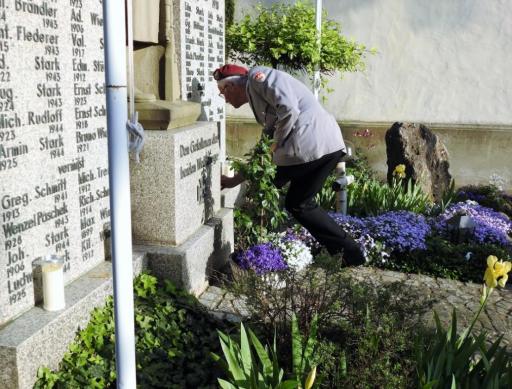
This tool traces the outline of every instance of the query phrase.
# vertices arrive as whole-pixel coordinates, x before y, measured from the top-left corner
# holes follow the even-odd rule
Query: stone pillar
[[[164,6],[165,18],[164,22],[165,52],[165,99],[169,101],[174,101],[181,98],[180,91],[180,82],[179,65],[177,51],[177,45],[180,43],[175,38],[173,26],[176,20],[174,16],[173,0],[164,0]]]

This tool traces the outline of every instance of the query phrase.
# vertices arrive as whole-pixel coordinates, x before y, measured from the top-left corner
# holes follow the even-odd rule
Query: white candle
[[[63,273],[63,267],[61,264],[53,263],[43,264],[42,267],[43,295],[44,301],[43,306],[45,310],[52,311],[60,310],[65,308],[64,284]]]

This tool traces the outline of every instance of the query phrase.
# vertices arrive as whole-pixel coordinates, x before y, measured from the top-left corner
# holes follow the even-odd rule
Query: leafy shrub
[[[286,333],[293,313],[297,315],[301,327],[307,334],[309,330],[309,323],[317,312],[319,325],[335,318],[340,318],[343,314],[343,307],[341,303],[347,292],[345,285],[347,281],[345,276],[339,272],[341,261],[333,259],[325,253],[316,257],[316,262],[329,261],[329,271],[316,268],[309,268],[305,271],[298,272],[291,268],[279,273],[281,287],[277,288],[267,282],[253,272],[248,272],[237,278],[230,288],[235,295],[245,296],[247,300],[247,307],[254,321],[267,324],[271,329],[276,328],[280,334]]]
[[[322,388],[410,388],[415,386],[415,346],[426,330],[420,322],[419,316],[427,311],[429,302],[420,300],[417,292],[408,288],[401,283],[395,283],[383,285],[372,285],[371,280],[356,283],[352,280],[346,287],[351,291],[345,297],[346,312],[344,320],[333,322],[319,328],[319,337],[321,341],[319,354],[324,357],[317,363],[323,368],[319,371]]]
[[[134,285],[135,297],[135,314],[137,381],[139,387],[154,388],[214,388],[218,372],[214,361],[204,357],[210,352],[219,350],[215,329],[226,327],[222,323],[210,317],[191,295],[177,289],[168,281],[158,286],[156,278],[145,273],[136,278]],[[45,367],[39,369],[35,388],[108,388],[116,385],[113,301],[110,297],[104,307],[95,309],[87,327],[80,331],[61,362],[58,371],[52,371]]]
[[[326,18],[326,13],[323,11],[321,42],[321,51],[318,50],[315,17],[315,8],[308,2],[299,2],[292,4],[275,3],[267,7],[260,4],[256,6],[257,16],[253,18],[247,14],[241,21],[230,26],[226,32],[226,41],[227,51],[231,59],[247,64],[257,64],[271,66],[275,68],[279,65],[289,71],[301,71],[312,74],[318,66],[322,74],[331,74],[335,72],[356,71],[364,68],[363,59],[366,51],[364,46],[342,37],[340,24]]]
[[[282,209],[280,203],[280,192],[275,186],[273,182],[275,175],[276,168],[272,161],[270,146],[273,141],[264,135],[248,155],[247,162],[233,161],[233,168],[247,180],[247,189],[244,202],[241,207],[234,210],[234,218],[237,240],[237,248],[244,250],[263,241],[264,237],[272,230],[276,230],[285,221],[286,213]]]

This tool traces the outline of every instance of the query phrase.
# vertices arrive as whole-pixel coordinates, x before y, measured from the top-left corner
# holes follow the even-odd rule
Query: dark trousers
[[[350,265],[358,265],[365,262],[364,256],[359,246],[352,237],[339,226],[315,201],[315,196],[322,188],[326,179],[344,154],[342,150],[324,156],[320,159],[299,165],[287,166],[278,166],[275,180],[275,184],[279,188],[290,182],[289,188],[286,196],[285,207],[296,219],[300,224],[308,230],[315,239],[327,249],[330,254],[343,253],[343,260]]]

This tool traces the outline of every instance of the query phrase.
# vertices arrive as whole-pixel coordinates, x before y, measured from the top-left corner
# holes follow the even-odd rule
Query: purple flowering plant
[[[449,236],[449,231],[448,220],[457,214],[464,214],[470,216],[473,220],[475,224],[475,228],[473,238],[477,243],[486,243],[497,244],[508,248],[512,248],[512,242],[510,238],[512,234],[512,221],[505,215],[490,208],[484,207],[473,201],[467,201],[454,204],[448,207],[445,211],[434,220],[433,227],[440,236]]]
[[[417,249],[422,250],[426,249],[425,239],[430,234],[431,230],[426,218],[422,215],[407,211],[392,211],[377,216],[362,218],[353,217],[337,214],[331,215],[337,223],[341,225],[345,230],[353,235],[356,240],[361,244],[363,248],[368,245],[370,241],[381,241],[387,250],[401,252],[411,251]]]
[[[270,243],[262,243],[250,247],[246,250],[238,252],[234,257],[234,261],[244,270],[253,270],[256,274],[261,275],[271,272],[282,271],[287,269],[288,267],[282,255],[280,250]]]
[[[376,216],[366,218],[366,226],[369,233],[377,239],[381,240],[385,245],[393,251],[400,252],[407,252],[415,250],[426,250],[426,245],[425,241],[431,232],[431,228],[426,218],[422,215],[407,211],[392,211]]]
[[[359,243],[367,262],[377,260],[384,263],[387,259],[388,255],[383,244],[373,238],[367,228],[365,218],[361,218],[342,214],[340,213],[330,213],[330,215],[336,222],[339,225],[348,233],[353,237],[355,241]]]
[[[347,232],[358,242],[364,254],[367,261],[386,262],[390,252],[407,252],[415,250],[422,250],[426,249],[426,239],[431,232],[431,228],[425,217],[419,214],[413,212],[403,211],[391,211],[378,216],[361,218],[337,213],[331,213],[330,216]],[[296,233],[299,238],[311,247],[318,249],[319,247],[318,242],[303,228]]]

